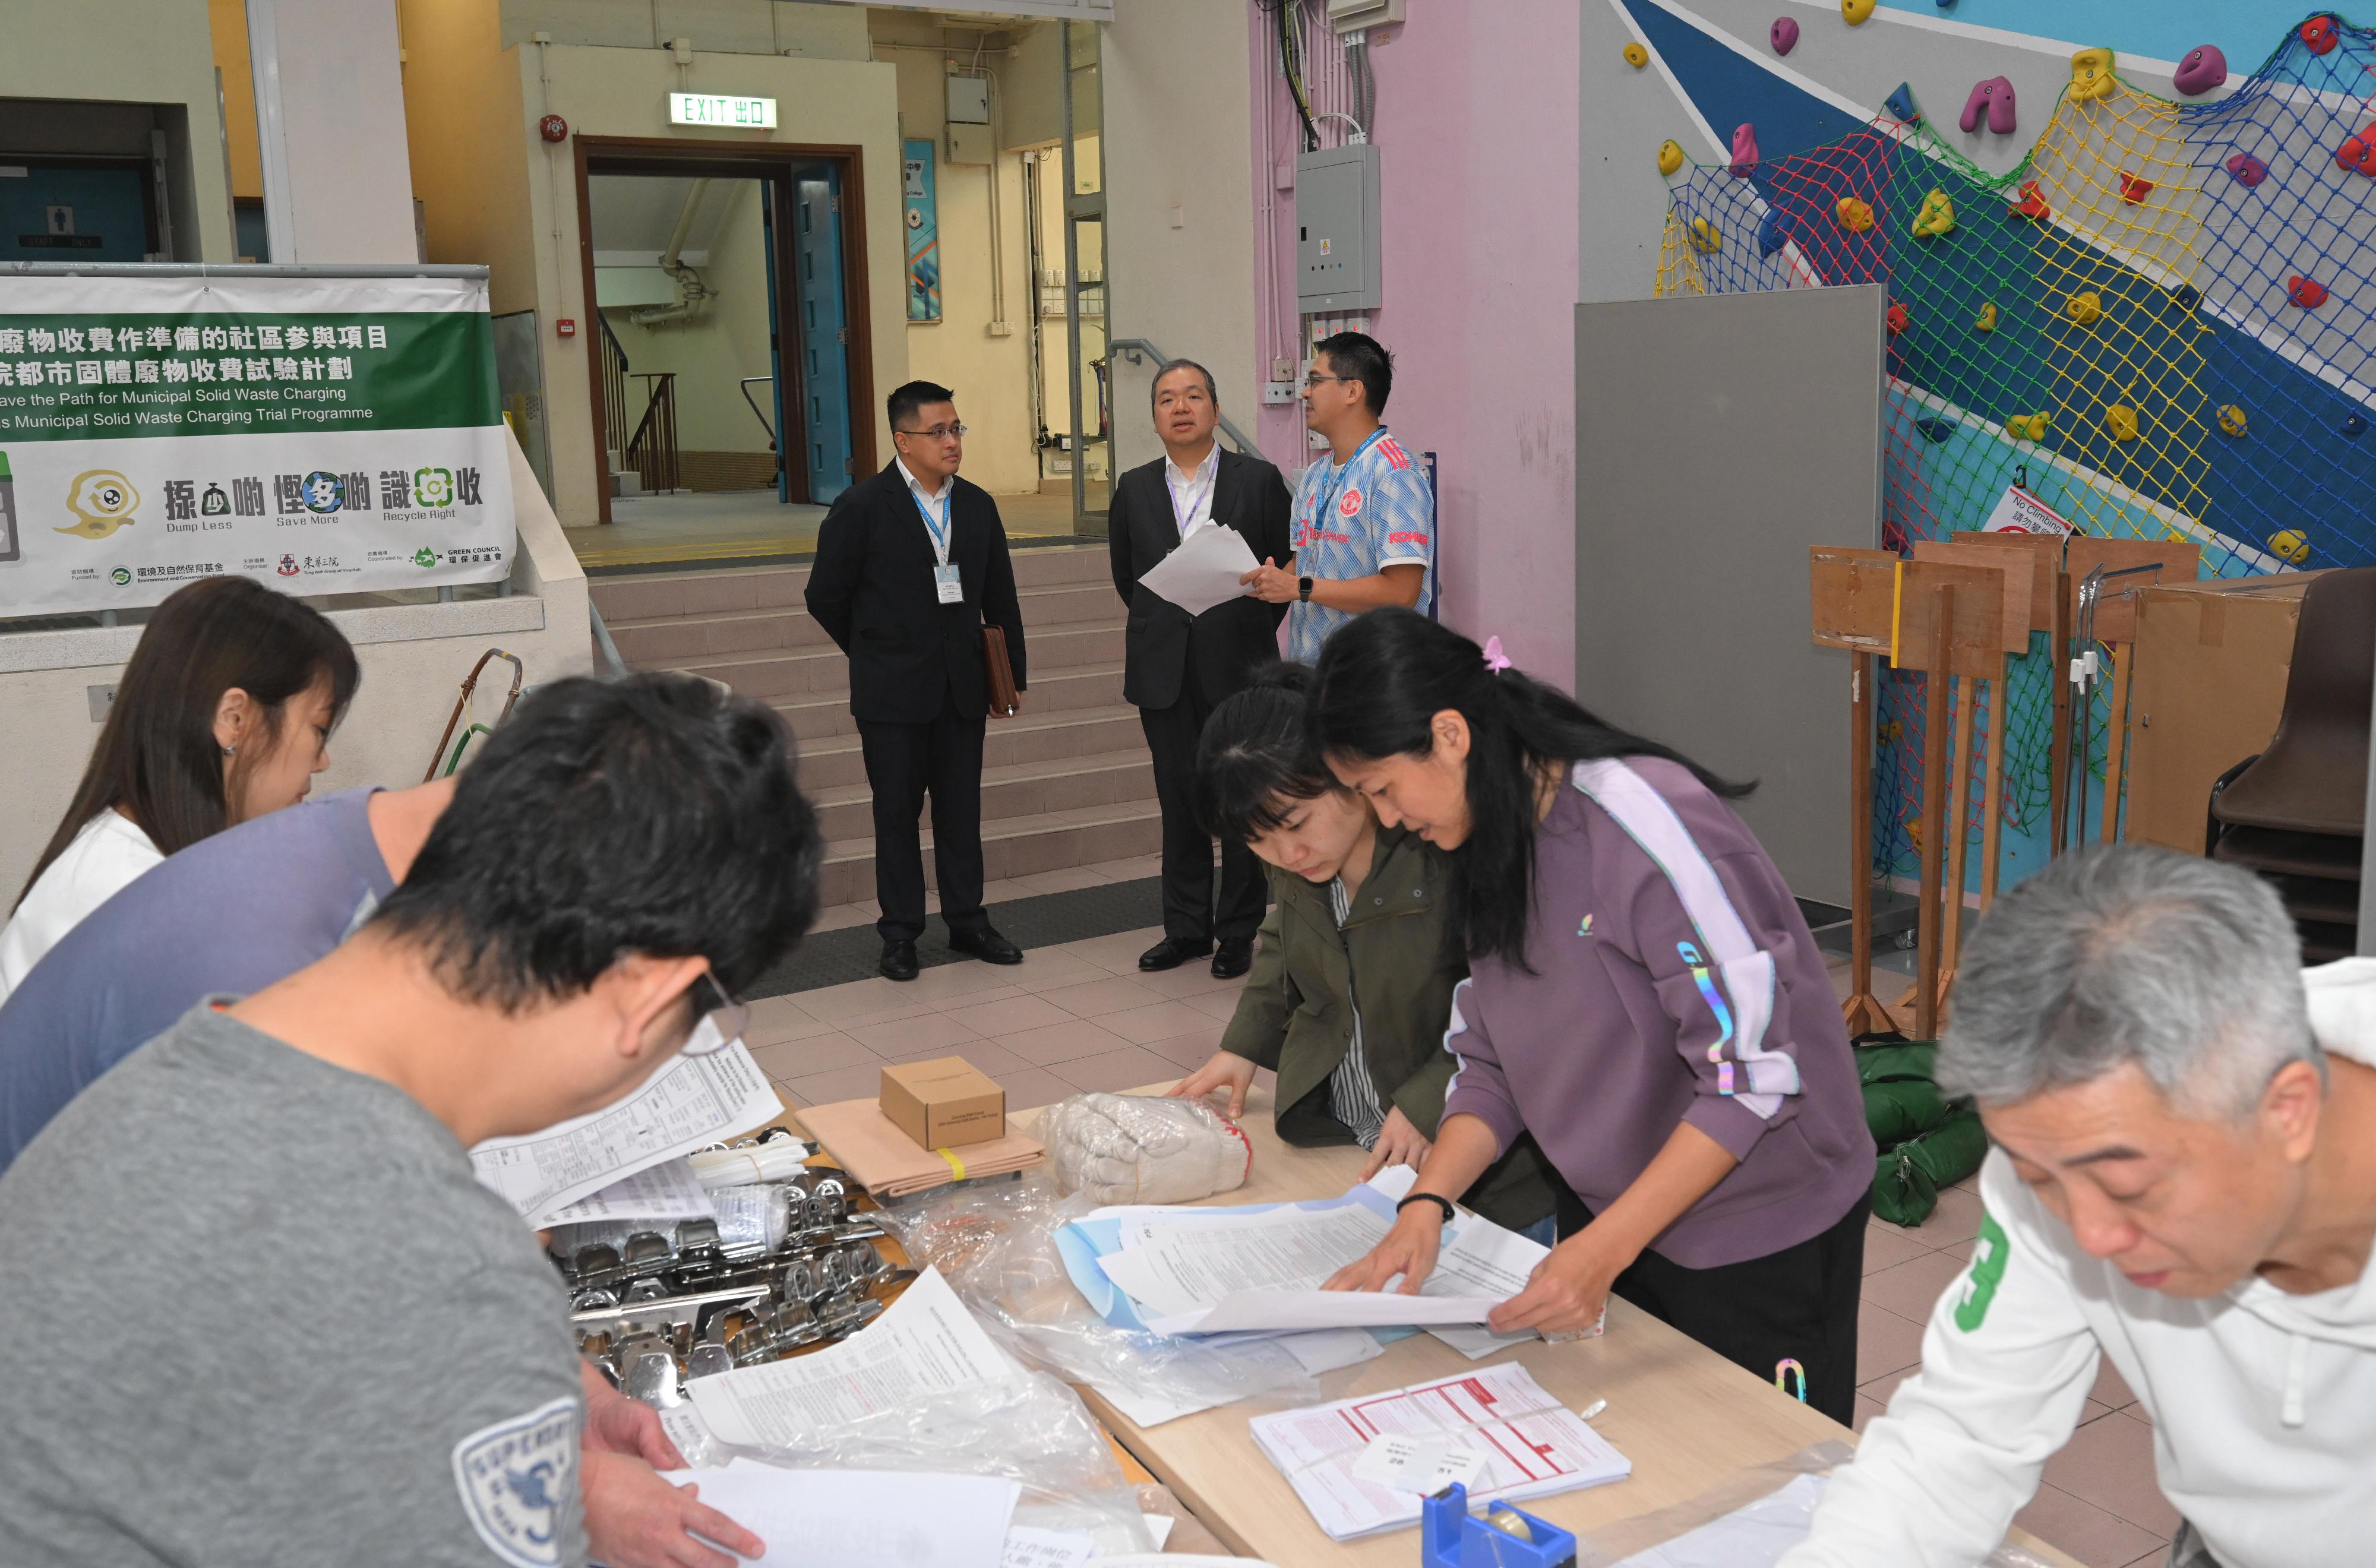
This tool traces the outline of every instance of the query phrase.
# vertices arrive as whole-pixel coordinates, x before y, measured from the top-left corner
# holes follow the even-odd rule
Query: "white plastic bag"
[[[1063,1099],[1043,1111],[1038,1135],[1048,1149],[1051,1170],[1066,1193],[1078,1193],[1097,1203],[1160,1205],[1191,1202],[1239,1188],[1250,1174],[1253,1149],[1241,1129],[1209,1105],[1197,1099],[1087,1093]]]

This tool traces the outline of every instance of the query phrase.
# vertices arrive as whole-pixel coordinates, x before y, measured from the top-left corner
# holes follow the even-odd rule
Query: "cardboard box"
[[[878,1102],[883,1114],[918,1145],[927,1149],[953,1147],[991,1141],[1006,1135],[1004,1093],[996,1083],[958,1056],[887,1066],[882,1068]]]
[[[2128,781],[2124,838],[2204,854],[2209,791],[2214,781],[2230,767],[2266,748],[2281,716],[2304,590],[2317,572],[2159,585],[2139,594],[2130,710]]]

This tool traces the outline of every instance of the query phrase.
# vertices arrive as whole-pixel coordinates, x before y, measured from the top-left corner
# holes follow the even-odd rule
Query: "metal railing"
[[[1108,345],[1107,362],[1117,353],[1128,355],[1134,363],[1140,363],[1150,356],[1158,365],[1175,358],[1143,337],[1111,340]],[[1218,428],[1242,452],[1259,457],[1262,451],[1255,441],[1232,423],[1225,414],[1217,417]]]
[[[676,373],[634,373],[648,384],[644,414],[623,455],[624,461],[636,469],[647,493],[667,493],[680,486],[679,452],[673,387]]]

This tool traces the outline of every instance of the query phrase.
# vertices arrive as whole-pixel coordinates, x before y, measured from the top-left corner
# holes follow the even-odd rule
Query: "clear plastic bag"
[[[877,1217],[898,1237],[915,1266],[935,1265],[986,1329],[1010,1351],[1068,1380],[1148,1402],[1197,1409],[1259,1396],[1310,1403],[1318,1397],[1318,1385],[1295,1357],[1273,1340],[1202,1341],[1122,1329],[1099,1317],[1071,1281],[1054,1239],[1057,1229],[1099,1206],[1085,1196],[1066,1197],[1046,1174],[1032,1174],[1013,1184],[944,1189],[885,1207]]]
[[[1208,1104],[1197,1099],[1085,1092],[1043,1109],[1034,1133],[1048,1150],[1051,1170],[1065,1192],[1078,1193],[1100,1204],[1169,1204],[1191,1202],[1239,1188],[1250,1173],[1253,1149],[1242,1130]]]

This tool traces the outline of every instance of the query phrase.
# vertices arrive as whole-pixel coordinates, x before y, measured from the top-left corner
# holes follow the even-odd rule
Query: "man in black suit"
[[[1191,528],[1207,519],[1241,534],[1257,561],[1289,561],[1290,495],[1277,469],[1261,458],[1221,448],[1213,435],[1218,420],[1217,389],[1208,371],[1191,361],[1173,361],[1159,369],[1152,393],[1154,422],[1168,456],[1125,473],[1113,489],[1109,521],[1113,582],[1130,609],[1126,631],[1124,698],[1139,707],[1153,761],[1162,826],[1164,938],[1138,959],[1142,971],[1167,970],[1218,947],[1210,972],[1224,980],[1246,973],[1265,903],[1265,883],[1257,858],[1241,842],[1224,842],[1218,909],[1214,900],[1212,840],[1196,821],[1192,802],[1198,736],[1215,706],[1244,686],[1251,668],[1277,658],[1276,631],[1286,607],[1250,597],[1220,604],[1194,618],[1137,581],[1174,549]]]
[[[988,698],[980,639],[985,622],[1002,627],[1018,691],[1026,684],[1024,632],[1008,544],[995,504],[987,493],[957,477],[964,432],[948,388],[920,381],[900,386],[887,399],[896,461],[838,497],[822,525],[805,598],[808,610],[849,658],[851,700],[873,801],[882,974],[897,981],[918,975],[916,942],[927,923],[918,816],[929,790],[942,910],[951,947],[995,964],[1019,964],[1023,953],[991,927],[982,906],[984,873],[980,830],[980,788]]]

